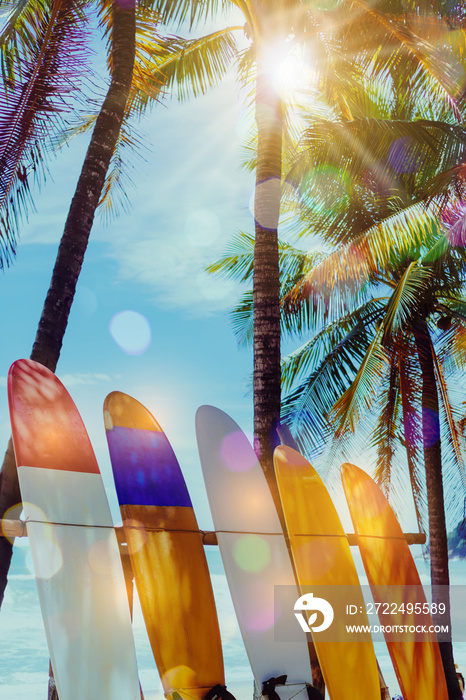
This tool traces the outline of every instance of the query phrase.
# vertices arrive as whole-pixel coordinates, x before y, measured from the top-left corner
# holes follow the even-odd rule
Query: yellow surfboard
[[[107,437],[125,534],[147,631],[166,697],[173,698],[175,692],[187,700],[204,698],[212,688],[225,683],[223,659],[218,622],[210,577],[200,532],[183,476],[170,444],[158,423],[143,405],[131,397],[120,392],[113,392],[105,399],[104,412]],[[213,694],[226,697],[224,688]]]
[[[413,558],[396,516],[382,491],[366,472],[351,464],[344,464],[341,470],[344,489],[368,580],[380,612],[388,605],[390,610],[389,621],[391,626],[416,627],[419,623],[419,616],[414,617],[412,607],[417,604],[422,609],[427,603]],[[388,648],[404,700],[447,700],[448,693],[438,644],[434,633],[404,631],[402,641],[392,641],[386,638]],[[423,615],[422,624],[429,628],[433,623],[429,612]],[[407,600],[406,596],[412,596],[412,601]]]
[[[362,612],[359,616],[360,624],[368,624],[364,611],[365,607],[357,573],[344,530],[326,487],[313,467],[297,451],[285,446],[280,446],[275,449],[274,461],[279,489],[299,585],[306,588],[315,586],[320,591],[336,586],[351,587],[352,593],[351,599]],[[332,625],[332,635],[341,641],[321,641],[317,632],[312,636],[326,686],[332,700],[377,700],[381,697],[376,658],[371,640],[367,635],[363,641],[349,642],[344,627],[346,621],[343,615],[335,615]]]

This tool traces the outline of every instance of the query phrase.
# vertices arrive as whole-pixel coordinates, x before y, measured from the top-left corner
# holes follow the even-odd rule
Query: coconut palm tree
[[[452,465],[459,470],[456,494],[448,493],[454,500],[452,511],[461,509],[466,488],[462,446],[446,379],[448,363],[463,364],[463,354],[458,345],[466,329],[466,289],[464,285],[466,270],[465,249],[438,250],[444,243],[442,231],[436,245],[413,260],[391,258],[390,271],[379,269],[379,284],[386,286],[384,291],[375,291],[368,301],[324,330],[341,336],[340,342],[332,346],[320,365],[313,367],[306,387],[298,387],[284,403],[284,413],[290,419],[312,425],[316,418],[311,407],[314,398],[333,427],[338,443],[344,446],[366,412],[371,412],[378,398],[378,415],[372,441],[378,455],[376,475],[388,487],[397,443],[402,442],[407,451],[409,473],[418,519],[422,518],[422,506],[427,503],[431,579],[434,601],[448,603],[449,574],[443,472],[450,478]],[[451,644],[441,642],[440,646],[451,697],[459,697],[456,686]],[[318,375],[322,368],[332,375],[341,395],[330,405],[326,403],[332,390],[316,395],[324,381]],[[422,457],[424,469],[423,479],[419,467]],[[298,352],[292,362],[298,359]]]
[[[185,81],[203,88],[213,82],[205,65],[214,51],[217,78],[222,76],[231,50],[227,39],[213,35],[204,38],[203,60],[196,60],[196,41],[183,43],[183,75],[175,75],[173,65],[179,60],[178,39],[161,37],[156,30],[160,18],[148,7],[136,8],[134,2],[120,4],[103,0],[100,6],[100,22],[109,40],[109,65],[111,80],[105,99],[98,113],[85,120],[71,132],[93,130],[90,143],[70,208],[32,351],[31,357],[55,372],[96,209],[101,204],[108,203],[114,184],[119,178],[120,149],[125,143],[131,147],[133,143],[126,126],[128,119],[159,99],[164,89],[177,79],[180,86]],[[60,114],[71,109],[80,77],[89,69],[85,64],[87,11],[90,6],[87,0],[50,0],[44,3],[31,0],[16,4],[7,18],[0,39],[5,96],[0,104],[0,268],[10,263],[15,252],[17,228],[31,203],[30,180],[41,181],[44,175],[47,144],[54,141],[63,130]],[[12,444],[10,439],[0,474],[0,518],[21,504],[21,499]],[[0,607],[3,599],[12,552],[12,541],[0,537]],[[162,64],[163,70],[154,71],[154,63]]]
[[[417,497],[416,509],[419,519],[422,500],[426,503],[433,598],[438,603],[449,603],[448,549],[445,511],[444,482],[451,478],[452,466],[459,470],[460,479],[455,479],[457,489],[449,492],[449,504],[452,511],[461,509],[466,485],[463,448],[445,376],[448,363],[462,364],[462,354],[457,341],[464,333],[465,315],[465,256],[463,247],[448,247],[448,240],[455,243],[455,229],[451,230],[447,239],[439,226],[437,239],[431,249],[401,260],[391,256],[392,279],[379,269],[380,280],[388,286],[391,280],[393,290],[375,316],[358,371],[352,382],[334,404],[328,414],[340,442],[344,443],[365,410],[370,411],[375,395],[376,378],[385,380],[385,390],[380,399],[380,412],[373,438],[373,445],[377,448],[379,442],[377,473],[379,480],[388,484],[399,431],[407,452],[411,486]],[[451,644],[442,642],[440,646],[450,697],[460,697],[456,685]],[[416,467],[416,461],[423,464],[424,478]],[[418,488],[423,481],[424,489]]]
[[[460,433],[445,376],[454,361],[462,367],[466,315],[465,287],[464,216],[456,201],[463,188],[458,176],[464,169],[466,133],[463,127],[437,122],[379,122],[372,120],[354,120],[346,124],[330,123],[313,125],[305,135],[305,148],[288,178],[296,184],[301,182],[300,205],[306,211],[306,226],[318,229],[330,252],[305,253],[287,244],[281,244],[282,328],[290,333],[301,331],[311,335],[304,345],[282,361],[284,387],[290,389],[300,377],[302,382],[284,399],[283,414],[302,450],[314,457],[333,436],[344,447],[358,423],[370,412],[373,427],[372,446],[377,455],[376,478],[389,489],[393,463],[399,444],[405,448],[417,515],[423,529],[427,509],[430,543],[432,585],[448,587],[448,558],[442,478],[441,448],[446,476],[460,474],[463,491],[466,484]],[[248,282],[251,275],[252,239],[242,236],[214,268]],[[241,340],[251,336],[251,298],[248,292],[232,316]],[[450,644],[441,645],[451,698],[458,697]],[[450,206],[438,193],[444,187],[449,189]],[[305,178],[305,164],[311,160],[311,177]],[[455,499],[462,513],[463,495]],[[440,170],[445,174],[432,178]]]
[[[135,51],[135,5],[128,2],[123,8],[117,2],[108,7],[112,20],[111,44],[112,52],[112,74],[108,91],[97,120],[70,208],[31,356],[54,371],[58,360],[78,277],[80,272],[91,228],[115,145],[118,139],[132,82]],[[28,167],[35,164],[39,167],[40,137],[45,126],[40,121],[56,108],[57,80],[62,90],[73,77],[69,74],[56,76],[60,69],[63,55],[76,59],[74,42],[82,34],[81,7],[57,0],[39,16],[22,15],[12,18],[18,23],[37,22],[36,44],[31,43],[32,51],[23,76],[20,71],[13,73],[13,55],[9,64],[11,89],[17,99],[9,99],[8,106],[12,103],[13,113],[1,130],[3,164],[1,191],[5,202],[3,223],[7,231],[13,216],[19,217],[18,204],[23,203],[28,187],[28,170],[24,163],[24,155],[29,161]],[[11,440],[2,467],[0,490],[0,512],[2,516],[21,501]],[[5,538],[0,538],[0,598],[2,599],[11,556],[11,543]],[[16,35],[10,26],[10,36],[4,32],[6,48]]]
[[[275,429],[280,420],[280,318],[278,256],[278,226],[282,188],[282,169],[283,145],[287,138],[287,106],[275,84],[277,68],[292,57],[296,46],[303,46],[316,74],[316,82],[339,118],[350,120],[370,103],[367,76],[379,77],[402,89],[411,86],[404,102],[420,104],[420,96],[442,115],[456,109],[454,97],[457,90],[448,68],[448,62],[420,35],[408,28],[413,23],[429,38],[429,32],[414,17],[424,16],[424,7],[412,6],[413,15],[400,15],[398,3],[389,3],[381,10],[360,0],[336,4],[334,9],[323,9],[300,0],[277,0],[271,3],[260,0],[224,0],[222,8],[233,7],[243,13],[244,32],[250,47],[238,52],[242,74],[253,68],[255,117],[257,136],[253,162],[256,174],[254,211],[255,225],[255,257],[253,279],[254,317],[254,429],[257,451],[272,491],[278,501],[271,455],[278,440]],[[156,0],[154,7],[165,23],[184,22],[195,23],[202,4],[188,0]],[[239,29],[230,27],[224,30],[225,36]]]

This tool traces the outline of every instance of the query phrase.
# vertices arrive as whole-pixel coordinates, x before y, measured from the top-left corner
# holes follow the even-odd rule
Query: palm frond
[[[197,96],[204,93],[222,79],[231,65],[237,49],[234,32],[241,27],[229,27],[200,38],[186,40],[179,37],[166,37],[163,43],[163,51],[155,66],[146,71],[146,75],[141,78],[139,85],[141,103],[146,104],[146,94],[151,94],[146,88],[154,83],[163,85],[165,90],[170,92],[175,89],[180,100],[187,99],[190,95]]]
[[[230,319],[233,331],[235,335],[238,345],[243,346],[247,346],[251,344],[253,340],[253,299],[252,290],[247,290],[242,296],[230,313]]]
[[[389,344],[393,336],[403,329],[409,320],[417,312],[424,301],[433,273],[429,267],[420,266],[417,261],[412,261],[407,268],[397,284],[391,295],[383,322],[383,334],[382,343],[385,345]]]
[[[58,150],[67,145],[72,141],[72,139],[82,134],[90,132],[94,127],[98,114],[97,112],[92,114],[82,114],[76,119],[74,123],[68,125],[61,131],[57,135],[52,143],[55,150]]]
[[[306,189],[312,188],[312,173],[316,166],[325,164],[327,171],[336,173],[343,184],[362,181],[369,190],[380,195],[395,189],[405,189],[411,199],[418,194],[425,191],[428,183],[439,171],[443,172],[463,162],[466,154],[466,132],[463,126],[453,125],[440,121],[418,120],[414,121],[370,119],[365,118],[344,122],[321,122],[314,124],[305,131],[300,144],[301,149],[287,176],[289,181],[302,188],[302,182],[304,177]],[[314,202],[317,194],[311,190],[308,195]],[[436,192],[433,184],[427,193]]]
[[[198,22],[202,20],[206,20],[213,17],[219,13],[223,13],[230,5],[229,0],[195,0],[141,0],[141,7],[144,9],[150,9],[159,15],[162,24],[180,27],[182,24],[187,22],[190,30]]]
[[[392,464],[396,449],[398,414],[400,406],[400,382],[397,364],[393,355],[390,359],[390,369],[386,376],[383,389],[381,393],[381,410],[372,434],[371,447],[376,449],[377,458],[374,478],[382,489],[387,497],[389,496],[392,471]]]
[[[207,272],[243,282],[251,282],[253,273],[254,251],[254,236],[241,232],[232,238],[227,247],[226,254],[216,262],[207,267]],[[307,252],[296,248],[283,240],[279,240],[278,244],[279,250],[279,266],[283,285],[290,285],[297,278],[304,274],[322,258],[321,254],[315,251]]]
[[[371,344],[373,330],[371,324],[358,323],[355,315],[354,324],[340,341],[336,332],[333,337],[336,343],[318,365],[314,367],[304,382],[282,400],[282,421],[288,424],[301,449],[306,453],[311,454],[322,450],[326,441],[333,434],[328,417],[338,399],[346,391],[357,374],[358,368],[363,361]],[[376,305],[367,307],[367,317],[371,319],[371,311],[375,314],[381,313]],[[313,350],[304,346],[302,356],[305,357],[306,350]],[[288,370],[285,359],[285,378]],[[290,368],[294,360],[293,356],[290,360]],[[329,339],[333,329],[329,329]],[[360,317],[365,317],[363,311]]]
[[[340,246],[332,252],[291,290],[284,301],[291,311],[303,299],[311,296],[315,298],[344,294],[353,295],[363,288],[366,283],[383,279],[388,282],[386,275],[391,274],[393,262],[418,258],[422,249],[429,248],[439,239],[438,209],[434,202],[428,207],[418,204],[414,204],[369,228],[350,242]]]
[[[455,464],[460,476],[464,491],[466,496],[466,474],[464,462],[464,457],[461,448],[459,430],[453,418],[452,406],[449,400],[447,386],[444,375],[442,366],[434,349],[432,354],[437,382],[439,389],[440,397],[446,421],[447,429],[447,442],[452,451]]]
[[[207,267],[206,271],[212,274],[218,274],[224,277],[237,280],[241,282],[247,282],[252,281],[254,249],[254,237],[243,232],[239,232],[237,235],[233,236],[228,245],[224,256]]]
[[[49,17],[57,3],[52,0],[19,0],[15,2],[7,2],[3,0],[0,4],[0,9],[4,10],[6,17],[0,36],[1,59],[2,74],[6,91],[14,87],[16,81],[24,81],[28,65],[34,62],[37,56],[37,43],[43,31],[43,27],[48,21]],[[84,20],[83,11],[85,1],[75,3],[74,11],[79,14],[80,19]]]
[[[393,63],[399,67],[402,61],[401,74],[410,73],[411,85],[413,92],[426,95],[426,88],[430,89],[431,97],[443,102],[445,106],[445,110],[452,111],[457,119],[461,120],[461,115],[458,108],[456,96],[456,85],[451,69],[440,52],[433,45],[416,35],[405,26],[395,17],[388,14],[374,5],[363,0],[353,0],[353,4],[361,10],[359,16],[355,13],[359,27],[355,30],[352,38],[353,44],[361,31],[370,32],[369,38],[364,44],[364,49],[368,52],[368,44],[372,43],[374,47],[378,45],[379,63],[385,68],[388,62]],[[355,21],[351,25],[347,24],[345,38],[350,36],[350,29],[354,27]],[[417,77],[419,84],[415,84]]]
[[[282,387],[284,391],[289,391],[297,379],[308,372],[313,373],[324,360],[327,355],[333,353],[337,347],[342,364],[355,373],[357,369],[357,357],[352,361],[350,354],[346,352],[345,341],[354,334],[363,333],[367,334],[375,330],[375,325],[382,317],[385,309],[386,299],[374,299],[367,302],[357,309],[323,328],[302,346],[282,359]],[[359,349],[358,355],[362,360],[363,352]],[[349,342],[346,346],[350,349]],[[354,344],[353,349],[358,349]]]
[[[466,369],[466,318],[450,314],[447,310],[447,315],[443,316],[440,323],[444,322],[451,325],[449,332],[443,335],[440,342],[436,341],[436,347],[440,344],[439,354],[442,362],[448,369],[448,374],[452,373],[458,370],[463,373]]]
[[[228,247],[226,255],[208,267],[207,272],[243,282],[251,283],[252,279],[254,258],[254,237],[240,231],[231,241]],[[320,259],[321,255],[315,252],[308,253],[297,249],[285,242],[279,240],[279,256],[281,297],[285,295],[290,287]],[[239,344],[248,344],[252,338],[253,308],[252,293],[245,293],[230,314],[231,323]],[[281,319],[282,333],[300,333],[312,325],[310,311],[306,304],[302,304],[299,310],[295,311],[292,315],[282,314]]]
[[[384,373],[387,369],[389,362],[387,355],[381,343],[382,337],[382,326],[380,326],[368,348],[359,368],[355,378],[351,385],[337,401],[333,407],[330,417],[331,422],[335,427],[335,436],[338,441],[349,432],[353,432],[363,413],[371,409],[374,400]]]
[[[111,160],[99,202],[99,210],[107,224],[121,211],[129,211],[130,203],[127,190],[133,184],[130,171],[135,170],[134,159],[143,160],[144,144],[133,126],[130,130],[127,123],[123,123]]]
[[[425,480],[423,472],[424,467],[421,407],[421,392],[422,380],[419,365],[412,353],[406,352],[406,345],[397,354],[402,402],[403,416],[403,435],[408,465],[408,471],[418,525],[421,532],[428,532],[427,500]]]
[[[0,265],[9,264],[15,245],[17,228],[21,217],[27,214],[27,208],[31,205],[30,190],[30,179],[41,181],[45,173],[46,143],[60,126],[60,114],[70,108],[67,100],[69,95],[79,84],[79,76],[83,69],[85,53],[82,48],[84,25],[80,3],[68,3],[63,0],[53,0],[50,9],[38,18],[35,50],[33,54],[22,56],[22,68],[4,94],[0,96]]]

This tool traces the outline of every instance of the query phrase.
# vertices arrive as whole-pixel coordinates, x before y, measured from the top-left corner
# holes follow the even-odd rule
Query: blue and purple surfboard
[[[202,698],[217,684],[224,685],[224,667],[216,609],[202,539],[185,482],[172,447],[158,423],[146,408],[132,397],[120,392],[111,392],[104,402],[104,418],[113,471],[127,545],[149,638],[166,697],[171,698],[175,692],[185,698]]]

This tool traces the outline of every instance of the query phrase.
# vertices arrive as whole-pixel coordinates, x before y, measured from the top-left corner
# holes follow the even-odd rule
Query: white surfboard
[[[82,420],[69,394],[54,374],[39,364],[28,360],[19,360],[12,365],[9,376],[9,399],[13,438],[24,511],[41,607],[52,666],[60,700],[139,700],[140,693],[130,615],[118,545],[100,472]]]
[[[276,690],[282,700],[307,698],[306,685],[311,683],[311,667],[308,648],[304,635],[302,642],[274,641],[274,628],[276,613],[274,606],[274,585],[296,586],[290,559],[280,522],[263,471],[247,438],[236,423],[224,412],[212,406],[201,406],[196,414],[196,429],[200,458],[219,546],[241,633],[256,682],[259,687],[272,677],[287,675],[286,685],[277,685]],[[300,596],[296,587],[296,600]]]

